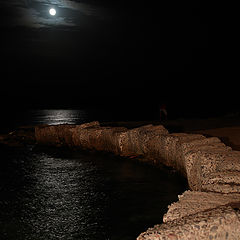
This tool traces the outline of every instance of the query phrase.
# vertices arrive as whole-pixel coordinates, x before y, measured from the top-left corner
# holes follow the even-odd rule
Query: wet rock
[[[179,219],[175,220],[159,225],[154,226],[154,227],[149,229],[138,237],[137,240],[153,240],[176,239],[180,239],[189,240],[193,239],[197,240],[210,239],[217,239],[221,240],[228,239],[240,239],[240,221],[238,213],[230,206],[221,206],[221,207],[201,212]]]
[[[239,206],[240,208],[240,194],[226,194],[206,192],[186,191],[183,194],[178,196],[179,200],[179,201],[176,202],[171,204],[168,208],[168,212],[164,215],[163,220],[165,223],[171,221],[192,215],[201,212],[219,207],[224,205]]]

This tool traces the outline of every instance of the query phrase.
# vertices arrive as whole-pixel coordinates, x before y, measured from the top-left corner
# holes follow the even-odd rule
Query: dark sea
[[[158,168],[131,160],[115,156],[98,153],[79,152],[67,150],[51,149],[41,149],[30,145],[23,148],[12,148],[0,146],[0,239],[13,240],[74,240],[134,240],[142,232],[156,224],[162,223],[163,214],[167,212],[167,206],[177,200],[177,196],[187,189],[186,180],[170,169],[163,167]],[[97,112],[91,113],[85,110],[61,110],[44,110],[16,111],[7,115],[2,115],[1,122],[1,132],[11,128],[23,125],[48,124],[78,124],[98,119]]]
[[[111,108],[105,108],[99,107],[83,109],[44,109],[39,110],[19,109],[5,109],[1,110],[0,127],[0,133],[8,131],[20,126],[32,125],[41,124],[79,124],[92,121],[97,121],[106,122],[117,121],[150,120],[154,119],[155,112],[150,108],[143,108],[139,107],[131,108],[132,107],[124,108],[118,108],[119,106],[115,108],[111,106]]]

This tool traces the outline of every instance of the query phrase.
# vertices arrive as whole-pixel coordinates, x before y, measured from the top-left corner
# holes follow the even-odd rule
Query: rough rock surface
[[[110,152],[117,154],[120,154],[120,149],[119,138],[120,134],[121,134],[127,131],[127,129],[122,127],[90,127],[88,128],[83,128],[85,129],[77,128],[74,129],[70,131],[72,131],[72,135],[74,146],[77,147],[84,149],[91,149],[93,150]]]
[[[230,205],[235,207],[239,206],[240,208],[240,194],[225,194],[205,192],[187,191],[186,190],[183,194],[178,196],[179,200],[178,202],[173,203],[169,206],[168,207],[168,212],[164,215],[163,220],[165,223],[171,221],[178,219],[204,211],[216,208],[220,206],[226,205]]]
[[[119,140],[121,148],[121,155],[123,156],[138,155],[143,155],[151,151],[151,144],[149,144],[149,141],[156,136],[159,136],[164,134],[168,134],[168,131],[162,125],[156,126],[154,126],[150,124],[151,125],[146,125],[141,127],[132,129],[125,132],[120,135],[120,139]]]
[[[60,125],[40,125],[35,127],[35,132],[36,142],[41,145],[55,146],[59,147],[66,146],[74,146],[73,135],[73,129],[77,131],[80,129],[84,129],[90,127],[99,126],[99,122],[95,121],[93,122],[87,123],[79,125],[70,125],[66,124]]]
[[[231,206],[222,206],[217,208],[206,211],[201,212],[179,219],[170,222],[155,226],[149,229],[138,237],[137,240],[167,240],[165,239],[174,240],[182,239],[185,240],[193,240],[216,239],[220,240],[231,239],[239,239],[240,235],[240,217],[239,212],[234,210]]]
[[[137,240],[149,239],[153,240],[160,239],[240,239],[240,227],[239,212],[234,210],[234,207],[240,208],[240,151],[234,151],[223,143],[216,137],[206,137],[200,134],[173,133],[169,134],[167,130],[161,125],[158,126],[148,125],[132,129],[127,129],[123,127],[103,127],[97,122],[93,122],[76,126],[71,125],[49,126],[42,126],[36,127],[35,132],[37,143],[47,145],[78,147],[84,149],[110,152],[122,156],[143,156],[148,162],[161,163],[174,168],[187,177],[190,189],[195,191],[186,191],[183,195],[179,196],[179,201],[170,205],[168,211],[164,216],[164,224],[155,226],[139,236]]]
[[[144,160],[156,164],[161,163],[174,168],[187,177],[190,189],[196,191],[208,191],[226,193],[240,193],[240,152],[234,151],[229,147],[222,143],[219,138],[213,137],[207,138],[200,134],[175,133],[169,134],[167,130],[161,125],[155,126],[151,125],[147,125],[129,130],[123,127],[101,127],[98,121],[77,125],[37,126],[35,129],[35,136],[38,144],[58,146],[64,146],[77,147],[83,149],[109,152],[123,156],[143,156]]]
[[[189,185],[192,190],[199,191],[210,191],[226,193],[236,192],[240,192],[239,178],[240,172],[240,151],[233,151],[226,147],[221,147],[214,149],[210,149],[191,151],[185,155],[185,159],[187,175]],[[223,187],[218,187],[223,183]],[[225,182],[224,179],[229,179]],[[214,182],[216,184],[211,184]]]
[[[150,148],[149,146],[150,151],[146,154],[152,157],[158,159],[164,164],[167,166],[173,167],[179,171],[184,175],[186,176],[185,162],[184,161],[183,153],[182,147],[184,143],[188,143],[194,141],[200,141],[206,139],[203,135],[197,134],[175,133],[171,134],[166,134],[158,135],[151,139],[149,142]]]
[[[55,146],[59,147],[67,145],[71,145],[71,134],[70,129],[75,128],[75,126],[73,125],[69,125],[65,124],[67,125],[44,125],[36,126],[35,129],[35,135],[37,143],[41,145]]]

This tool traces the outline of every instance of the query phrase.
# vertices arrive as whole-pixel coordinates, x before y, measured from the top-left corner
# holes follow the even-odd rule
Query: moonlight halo
[[[49,13],[51,16],[55,16],[56,15],[56,11],[55,8],[51,8],[49,9]]]

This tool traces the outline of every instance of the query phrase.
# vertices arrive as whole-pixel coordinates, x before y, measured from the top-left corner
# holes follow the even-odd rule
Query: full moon
[[[51,16],[55,16],[56,14],[56,10],[53,8],[52,7],[49,11],[49,13]]]

